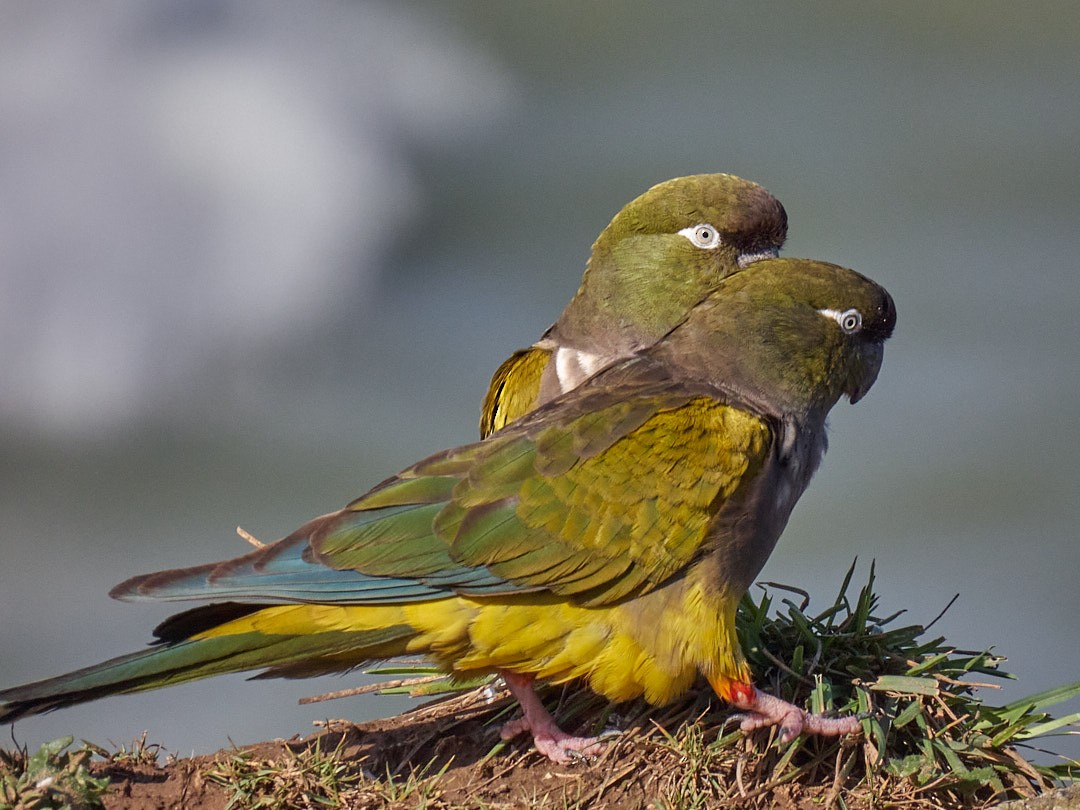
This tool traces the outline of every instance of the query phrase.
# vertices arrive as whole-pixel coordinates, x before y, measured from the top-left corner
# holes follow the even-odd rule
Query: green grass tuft
[[[295,750],[286,744],[281,758],[261,759],[244,750],[235,750],[216,762],[205,772],[208,779],[232,791],[225,810],[265,808],[269,810],[284,807],[307,808],[342,807],[356,794],[364,779],[356,765],[345,760],[339,749],[324,752],[317,740],[314,745]]]
[[[1058,733],[1076,733],[1080,712],[1053,719],[1046,709],[1080,695],[1079,681],[997,707],[976,696],[978,688],[997,688],[985,679],[1014,677],[999,668],[1004,659],[990,652],[957,649],[940,637],[929,638],[923,625],[896,626],[900,613],[879,617],[873,564],[867,582],[852,600],[848,594],[855,567],[853,563],[833,604],[821,612],[808,612],[809,600],[781,599],[781,608],[773,615],[776,587],[765,588],[757,601],[745,597],[739,615],[739,633],[756,676],[767,689],[816,711],[832,709],[863,714],[864,785],[876,792],[924,797],[948,807],[1029,796],[1080,776],[1080,764],[1067,760],[1054,765],[1032,763],[1020,753],[1036,740]]]

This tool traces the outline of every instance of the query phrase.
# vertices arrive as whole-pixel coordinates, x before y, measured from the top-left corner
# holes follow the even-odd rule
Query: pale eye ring
[[[858,309],[853,308],[844,311],[837,314],[836,319],[842,331],[846,334],[853,334],[861,329],[862,325],[862,316]]]
[[[714,249],[720,245],[721,241],[719,230],[710,224],[704,223],[681,229],[678,233],[686,238],[698,248],[707,249]]]

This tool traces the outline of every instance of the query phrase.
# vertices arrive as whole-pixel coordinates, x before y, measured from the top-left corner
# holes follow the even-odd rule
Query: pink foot
[[[567,764],[575,758],[583,758],[597,755],[603,749],[596,738],[575,737],[567,734],[558,727],[554,719],[544,707],[533,690],[533,676],[502,671],[501,675],[511,693],[522,707],[524,717],[504,723],[500,733],[502,739],[509,740],[527,731],[532,734],[534,745],[539,752],[557,764]]]
[[[748,688],[732,690],[730,701],[738,708],[746,712],[739,726],[745,732],[776,725],[780,728],[779,740],[784,743],[789,742],[802,733],[826,736],[841,736],[858,732],[861,727],[858,717],[852,715],[841,717],[829,718],[819,714],[810,713],[788,702],[747,685]]]

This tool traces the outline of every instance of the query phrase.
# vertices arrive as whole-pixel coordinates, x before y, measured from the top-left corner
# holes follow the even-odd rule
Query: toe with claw
[[[585,759],[599,754],[603,748],[596,737],[575,737],[564,732],[559,728],[551,714],[546,710],[533,690],[533,677],[509,672],[501,672],[502,677],[512,695],[518,700],[523,712],[523,717],[507,722],[500,731],[501,739],[508,740],[526,732],[531,732],[534,745],[539,752],[556,764],[567,764],[577,759]]]
[[[749,683],[721,678],[709,679],[717,694],[742,711],[740,727],[743,732],[750,732],[757,729],[778,726],[780,742],[787,743],[803,733],[822,736],[840,736],[857,733],[861,729],[860,718],[854,715],[832,717],[811,713],[793,704],[763,692]]]

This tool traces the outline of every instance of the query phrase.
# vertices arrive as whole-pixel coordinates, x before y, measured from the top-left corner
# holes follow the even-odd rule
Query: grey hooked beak
[[[862,354],[861,374],[853,375],[852,386],[847,392],[852,404],[856,403],[863,398],[877,379],[883,360],[883,345],[879,343],[874,343],[865,347]]]

